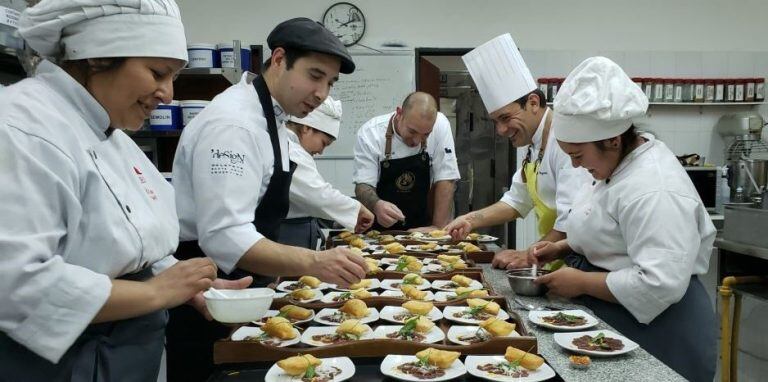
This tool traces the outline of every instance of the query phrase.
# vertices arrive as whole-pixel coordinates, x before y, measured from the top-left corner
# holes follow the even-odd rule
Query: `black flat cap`
[[[340,68],[340,72],[346,74],[352,73],[355,69],[355,65],[349,53],[343,43],[332,33],[321,24],[308,18],[295,18],[283,22],[277,25],[268,36],[267,41],[268,47],[272,50],[279,47],[286,47],[302,49],[332,55],[340,58],[341,62]]]

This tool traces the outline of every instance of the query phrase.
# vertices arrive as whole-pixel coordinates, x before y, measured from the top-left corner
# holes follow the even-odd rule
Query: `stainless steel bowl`
[[[516,294],[526,296],[539,296],[545,294],[547,290],[546,286],[540,284],[536,284],[532,281],[536,278],[532,276],[531,268],[523,268],[521,269],[512,270],[507,272],[507,278],[511,288]],[[537,277],[549,273],[549,271],[537,270]]]

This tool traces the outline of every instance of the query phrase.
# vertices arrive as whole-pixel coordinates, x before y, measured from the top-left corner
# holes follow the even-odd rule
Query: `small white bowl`
[[[210,291],[206,291],[203,295],[205,299],[207,308],[213,318],[218,321],[224,323],[243,323],[261,319],[265,315],[271,304],[274,297],[275,291],[269,288],[250,288],[246,289],[235,290],[225,289],[218,289],[224,296],[220,297],[211,293]]]

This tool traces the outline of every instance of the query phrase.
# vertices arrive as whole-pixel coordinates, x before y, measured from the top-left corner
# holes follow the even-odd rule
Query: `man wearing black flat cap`
[[[220,94],[186,126],[180,139],[173,166],[173,181],[176,192],[176,204],[181,230],[177,258],[207,256],[214,260],[223,274],[219,277],[240,278],[243,288],[251,282],[249,275],[254,276],[253,286],[263,286],[272,281],[267,277],[313,275],[326,282],[343,286],[357,282],[365,276],[367,267],[362,257],[342,248],[319,252],[277,243],[278,230],[288,211],[290,182],[295,166],[288,158],[288,138],[284,123],[291,116],[303,118],[323,102],[340,73],[348,74],[354,71],[355,65],[343,44],[323,26],[307,18],[295,18],[279,24],[268,36],[267,43],[272,52],[260,77],[246,72],[240,81]],[[167,334],[168,381],[204,381],[211,374],[213,342],[228,335],[227,327],[200,319],[190,306],[183,306],[171,311]],[[204,310],[204,302],[198,300],[196,308]]]

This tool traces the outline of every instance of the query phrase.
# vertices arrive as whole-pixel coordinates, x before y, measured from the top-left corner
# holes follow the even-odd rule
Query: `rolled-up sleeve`
[[[356,144],[354,150],[354,157],[353,180],[354,184],[367,184],[373,187],[377,186],[379,175],[379,165],[380,149],[375,144],[375,140],[370,136],[375,129],[368,128],[368,124],[373,123],[370,121],[359,129]]]
[[[648,324],[671,305],[679,301],[686,292],[701,242],[696,217],[697,201],[668,191],[659,191],[646,194],[628,203],[619,213],[618,219],[633,266],[608,273],[606,282],[609,289],[616,298],[640,323]]]
[[[247,250],[264,237],[255,227],[253,223],[264,176],[271,176],[265,169],[266,158],[259,148],[259,140],[270,142],[266,132],[262,135],[243,127],[227,125],[220,126],[207,126],[201,131],[192,151],[192,178],[194,201],[196,206],[198,242],[202,250],[215,261],[218,267],[226,273],[230,273]]]
[[[83,212],[78,196],[77,166],[72,160],[52,145],[39,138],[25,134],[11,127],[0,126],[0,188],[0,233],[0,329],[11,338],[47,360],[56,363],[90,323],[106,302],[111,292],[111,281],[107,275],[97,273],[84,267],[65,262],[61,255],[66,237],[68,224],[76,224],[77,219]],[[31,213],[30,208],[37,210]]]
[[[513,208],[524,218],[533,208],[533,202],[528,192],[526,184],[522,182],[521,170],[518,169],[513,175],[510,189],[504,193],[500,201],[507,204]]]

